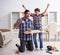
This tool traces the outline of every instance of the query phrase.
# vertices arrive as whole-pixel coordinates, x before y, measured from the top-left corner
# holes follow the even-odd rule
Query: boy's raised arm
[[[47,4],[47,6],[45,10],[42,14],[45,15],[46,12],[50,4]]]
[[[26,5],[22,5],[22,7],[26,10],[28,9],[24,6]],[[30,13],[30,16],[33,16],[33,13]]]
[[[25,5],[22,5],[22,6],[26,11],[26,9]]]

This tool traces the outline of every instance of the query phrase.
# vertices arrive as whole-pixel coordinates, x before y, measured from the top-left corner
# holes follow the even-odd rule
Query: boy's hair
[[[25,15],[27,12],[31,12],[29,10],[25,10],[24,13]]]
[[[40,12],[40,10],[41,9],[37,8],[33,11],[37,11]]]

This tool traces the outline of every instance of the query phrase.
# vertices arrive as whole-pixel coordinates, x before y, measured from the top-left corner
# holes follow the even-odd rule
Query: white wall
[[[60,10],[59,12],[60,8],[59,6],[60,4],[60,0],[0,0],[0,28],[9,28],[9,21],[10,17],[9,19],[9,13],[11,13],[13,11],[24,11],[23,7],[22,9],[22,5],[23,3],[26,7],[27,8],[32,12],[33,12],[34,8],[38,8],[37,7],[41,9],[42,12],[46,7],[46,6],[49,2],[50,6],[48,10],[48,12],[51,11],[57,11],[58,13],[58,24],[60,24],[60,18],[59,20],[60,16]]]

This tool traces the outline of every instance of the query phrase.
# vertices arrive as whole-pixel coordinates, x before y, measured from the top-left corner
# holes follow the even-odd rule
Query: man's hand
[[[24,23],[23,19],[22,21],[21,19],[19,23],[20,24]]]
[[[14,28],[20,27],[18,26],[21,24],[25,22],[22,20],[18,21],[20,22],[14,24]]]

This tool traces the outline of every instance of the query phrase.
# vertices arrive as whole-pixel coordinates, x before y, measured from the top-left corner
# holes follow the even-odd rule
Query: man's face
[[[25,15],[26,18],[29,18],[30,14],[30,12],[26,12]]]
[[[41,13],[39,11],[35,11],[35,14],[38,15]]]

